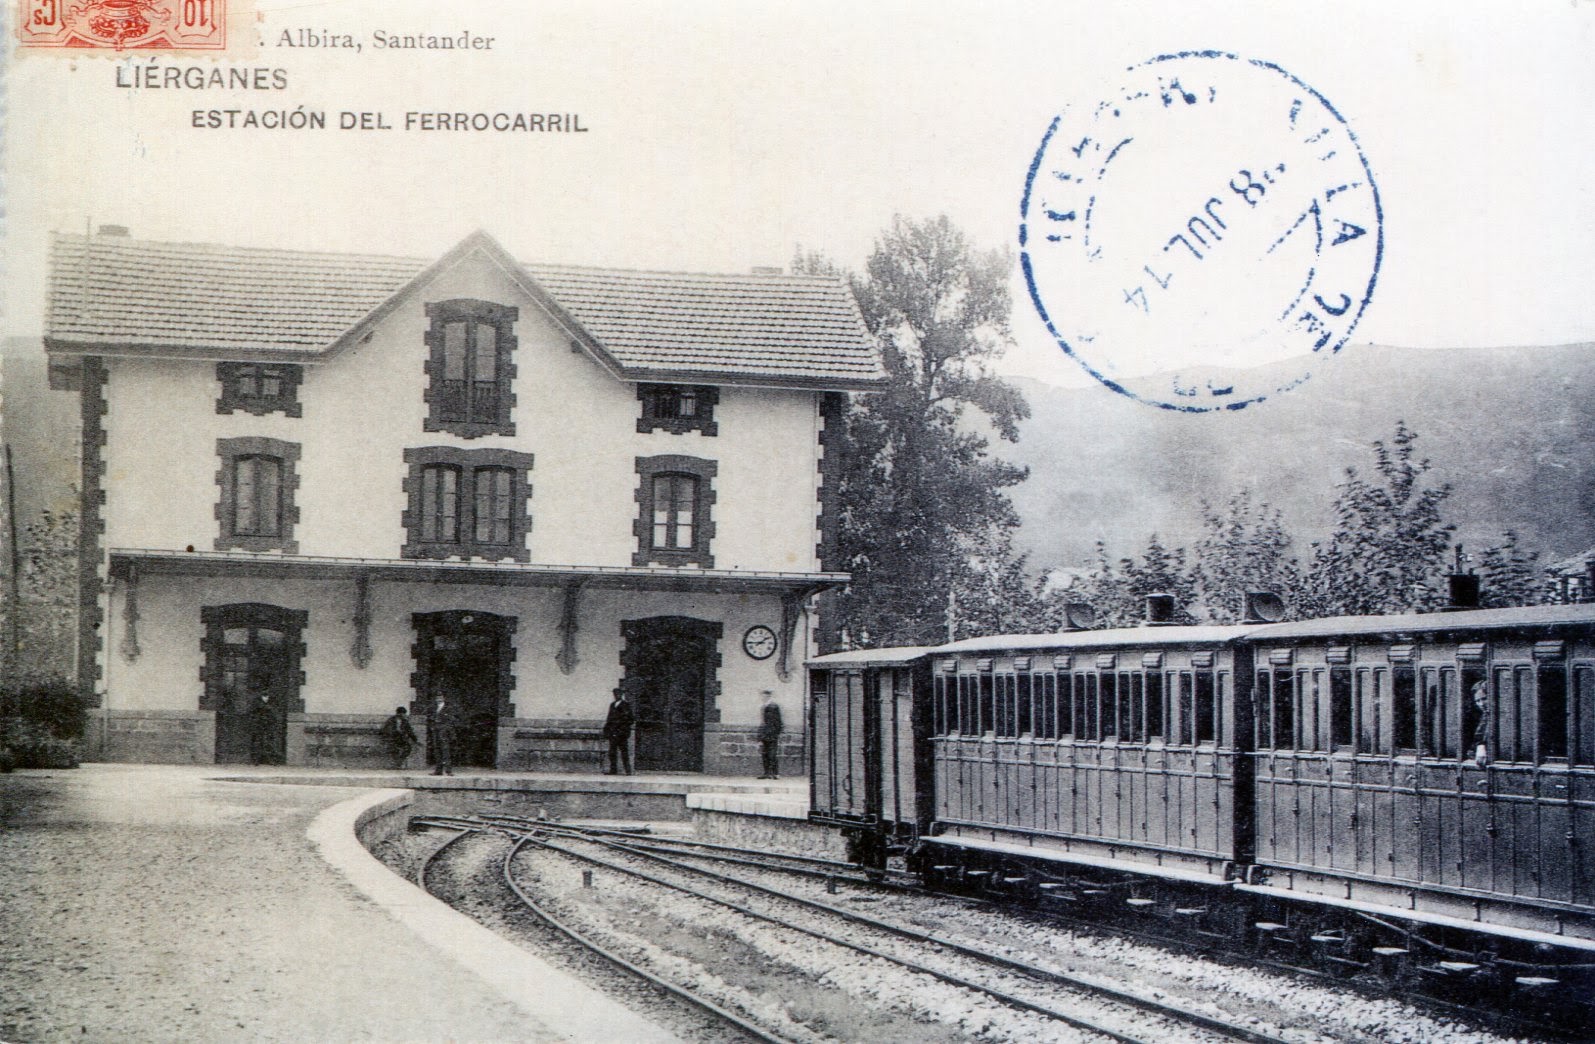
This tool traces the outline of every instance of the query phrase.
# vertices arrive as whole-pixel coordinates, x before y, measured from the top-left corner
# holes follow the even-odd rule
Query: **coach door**
[[[421,680],[418,690],[421,700],[412,709],[416,715],[427,715],[440,697],[455,709],[451,749],[452,761],[455,766],[496,767],[500,716],[512,716],[513,712],[507,705],[507,688],[514,619],[489,613],[451,611],[414,615]]]
[[[221,764],[283,764],[285,759],[287,714],[304,709],[298,697],[300,641],[305,614],[273,606],[251,603],[205,608],[201,611],[206,627],[206,691],[202,708],[215,711],[215,762]]]
[[[705,723],[711,716],[710,691],[719,625],[680,618],[660,618],[623,624],[626,637],[626,687],[633,695],[637,717],[635,759],[638,770],[703,772]]]

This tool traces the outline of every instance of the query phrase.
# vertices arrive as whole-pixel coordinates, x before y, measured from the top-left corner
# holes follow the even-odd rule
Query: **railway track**
[[[971,894],[935,892],[922,887],[917,876],[903,871],[861,872],[855,863],[761,851],[630,831],[615,833],[618,838],[630,838],[640,850],[676,852],[696,858],[820,878],[909,895],[932,895],[1033,917],[1045,923],[1098,934],[1106,932],[1186,954],[1224,962],[1238,968],[1258,968],[1306,978],[1373,998],[1388,998],[1399,994],[1388,982],[1352,977],[1341,971],[1244,950],[1217,948],[1211,940],[1197,942],[1173,933],[1148,929],[1120,918],[1108,921],[1072,916],[1052,905],[1015,908],[1015,904]],[[1399,996],[1429,1008],[1437,1015],[1466,1020],[1506,1035],[1552,1040],[1588,1040],[1586,1008],[1553,1020],[1518,1014],[1499,1003],[1483,1006],[1441,996],[1429,990],[1415,989]]]
[[[512,855],[505,860],[506,879],[513,877],[513,854],[532,846],[714,904],[745,917],[883,961],[950,986],[976,993],[1007,1007],[1066,1024],[1082,1031],[1129,1044],[1147,1040],[1203,1038],[1281,1044],[1283,1038],[1186,1008],[1018,960],[910,926],[895,923],[685,861],[711,861],[838,880],[850,865],[807,857],[776,857],[702,843],[578,829],[495,814],[469,818],[433,817],[413,821],[418,825],[504,834],[513,841]],[[1059,1007],[1056,993],[1038,996],[1037,987],[1065,988],[1088,1007],[1107,1008],[1089,1016]],[[914,943],[921,951],[910,955],[888,952],[878,940],[862,942],[859,933]],[[852,938],[816,924],[816,912],[844,922]],[[714,881],[719,894],[682,881],[682,876]],[[510,887],[529,905],[536,903],[517,880]],[[638,861],[665,869],[665,876],[636,867]],[[940,968],[920,959],[933,953],[942,959]],[[852,882],[873,883],[855,872],[844,876]],[[751,908],[755,895],[765,902],[764,909]],[[607,858],[582,850],[584,846],[618,858]],[[1020,984],[1003,983],[1004,978],[1020,978]]]

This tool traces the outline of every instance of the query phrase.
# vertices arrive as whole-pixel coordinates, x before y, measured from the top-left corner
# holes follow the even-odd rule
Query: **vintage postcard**
[[[1595,189],[1595,4],[1037,3],[429,3],[422,0],[7,0],[0,133],[4,290],[0,768],[0,865],[37,864],[24,887],[0,882],[0,908],[25,929],[0,943],[0,1039],[604,1039],[604,1005],[566,964],[545,973],[562,1003],[494,984],[519,957],[378,929],[341,906],[330,876],[274,931],[244,914],[208,914],[229,868],[192,830],[285,829],[340,865],[322,816],[333,797],[218,798],[218,771],[411,789],[457,784],[528,811],[556,778],[601,796],[536,806],[547,818],[643,819],[685,800],[723,843],[790,843],[998,901],[1110,906],[1168,929],[1242,938],[1272,961],[1327,970],[1295,1009],[1209,1013],[1330,1039],[1428,1038],[1438,1009],[1335,995],[1332,972],[1361,983],[1431,981],[1449,999],[1554,1025],[1595,944],[1595,577]],[[725,1001],[778,988],[744,981],[720,1000],[785,1039],[1051,1039],[1085,1030],[889,972],[877,987],[903,1003]],[[151,822],[219,861],[178,874],[152,925],[117,906],[146,886],[136,869],[51,844],[48,829],[79,815],[148,858]],[[637,911],[660,965],[773,962],[807,993],[846,992],[827,956],[776,952],[750,929],[717,953]],[[292,1009],[338,963],[328,926],[383,954],[324,1005]],[[287,971],[279,988],[190,936],[224,924]],[[694,1039],[712,1031],[648,1001],[616,1033]],[[1168,992],[1153,957],[1077,956],[1120,981]],[[399,986],[430,1012],[413,1025],[372,1014],[358,994]],[[51,881],[115,924],[97,951]],[[381,837],[390,864],[413,859],[397,826]],[[116,971],[143,947],[162,953],[156,970]],[[1473,1012],[1455,1040],[1503,1030]],[[280,846],[250,859],[296,873]],[[428,979],[437,951],[464,961]]]

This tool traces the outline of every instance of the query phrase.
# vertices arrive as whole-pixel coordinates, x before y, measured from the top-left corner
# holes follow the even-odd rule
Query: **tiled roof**
[[[220,355],[318,358],[435,263],[429,260],[375,255],[335,254],[150,241],[107,235],[58,234],[53,238],[46,336],[52,350]],[[709,275],[529,264],[517,266],[581,327],[591,344],[624,376],[635,379],[681,377],[863,387],[880,380],[883,371],[848,289],[839,279],[785,275]],[[493,241],[478,233],[460,246],[499,252]]]

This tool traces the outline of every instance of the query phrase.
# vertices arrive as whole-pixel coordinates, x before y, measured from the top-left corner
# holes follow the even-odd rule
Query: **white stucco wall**
[[[303,416],[216,414],[216,363],[115,359],[108,364],[106,547],[211,550],[219,533],[216,439],[257,434],[301,445],[295,538],[302,555],[397,558],[405,539],[404,449],[425,446],[498,447],[533,453],[530,560],[547,564],[630,565],[636,542],[636,456],[676,453],[716,460],[713,559],[715,568],[790,571],[815,570],[818,400],[814,392],[726,387],[716,408],[717,436],[635,431],[639,407],[635,385],[616,380],[588,355],[571,349],[571,339],[485,255],[473,255],[403,301],[365,341],[324,364],[307,366],[299,393]],[[425,303],[459,296],[518,306],[514,420],[517,434],[469,439],[424,431]]]
[[[107,627],[106,704],[107,710],[195,710],[203,691],[202,606],[255,601],[309,612],[303,662],[305,711],[312,714],[380,714],[411,701],[414,631],[410,614],[454,609],[516,617],[513,701],[517,718],[601,719],[611,690],[620,681],[621,621],[671,615],[722,623],[719,709],[725,723],[757,723],[762,689],[774,690],[789,728],[798,729],[804,708],[801,661],[810,653],[805,626],[798,626],[789,679],[780,680],[776,657],[757,662],[742,652],[742,634],[755,623],[779,630],[782,610],[777,596],[757,595],[644,593],[601,590],[586,593],[580,602],[577,667],[568,676],[558,668],[560,595],[556,589],[374,582],[371,587],[370,663],[362,670],[353,663],[355,587],[352,580],[318,581],[150,576],[138,582],[138,657],[130,659],[122,651],[127,628],[125,583],[113,586]]]

